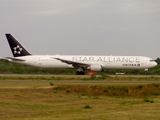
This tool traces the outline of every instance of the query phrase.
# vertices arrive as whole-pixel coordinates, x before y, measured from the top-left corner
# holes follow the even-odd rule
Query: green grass
[[[37,82],[31,81],[23,82],[23,80],[20,82],[1,82],[0,95],[0,119],[3,120],[48,120],[84,120],[88,119],[99,120],[117,120],[121,119],[126,120],[151,120],[149,119],[160,120],[160,92],[159,94],[160,85],[158,84],[131,85],[84,85],[74,84],[76,85],[68,84],[56,84],[53,82],[53,87],[50,82]]]
[[[128,97],[141,97],[152,96],[156,96],[160,95],[160,84],[153,84],[135,85],[97,85],[96,87],[91,85],[75,85],[62,84],[58,85],[55,85],[57,86],[52,89],[58,92],[61,91],[62,91],[70,93],[80,93],[84,96],[88,95],[93,96],[100,96],[98,95],[108,96],[115,97],[113,96]],[[139,87],[140,86],[142,87]]]
[[[62,92],[54,93],[52,89],[1,89],[0,94],[1,99],[0,106],[0,119],[3,120],[7,119],[8,120],[22,120],[20,119],[27,120],[42,120],[40,119],[50,120],[54,119],[55,120],[84,120],[88,119],[99,120],[103,120],[107,119],[109,120],[126,119],[135,120],[146,119],[150,119],[159,120],[160,118],[159,112],[160,112],[159,108],[160,106],[160,96],[153,97],[155,102],[151,104],[151,103],[144,101],[143,98],[117,97],[99,96],[99,99],[94,99],[94,97],[92,96],[83,96],[79,97],[78,98],[79,94],[68,93]]]

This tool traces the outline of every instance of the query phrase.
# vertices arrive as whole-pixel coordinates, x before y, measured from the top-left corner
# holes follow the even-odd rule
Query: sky
[[[31,54],[42,55],[52,55],[56,54],[65,55],[97,55],[140,56],[145,56],[150,57],[154,59],[160,57],[160,0],[0,0],[0,58],[9,57],[13,56],[12,54],[5,36],[5,33],[11,33]]]

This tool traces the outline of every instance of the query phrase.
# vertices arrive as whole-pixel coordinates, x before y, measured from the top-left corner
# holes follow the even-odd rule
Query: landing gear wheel
[[[76,75],[79,75],[80,74],[78,70],[76,73]]]
[[[81,75],[85,75],[85,72],[83,71],[81,71]]]
[[[76,74],[77,75],[85,75],[85,72],[81,71],[77,71]]]

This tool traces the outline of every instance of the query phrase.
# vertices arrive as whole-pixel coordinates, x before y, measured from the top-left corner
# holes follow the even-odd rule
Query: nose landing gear
[[[147,75],[148,71],[148,69],[145,69],[145,75]]]

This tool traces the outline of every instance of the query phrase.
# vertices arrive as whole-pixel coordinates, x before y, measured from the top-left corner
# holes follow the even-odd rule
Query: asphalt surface
[[[90,75],[56,75],[48,74],[50,75],[42,74],[0,74],[0,76],[49,76],[62,77],[90,77]],[[115,77],[160,77],[160,75],[108,75],[106,76]]]

